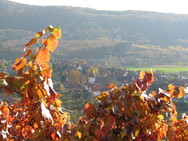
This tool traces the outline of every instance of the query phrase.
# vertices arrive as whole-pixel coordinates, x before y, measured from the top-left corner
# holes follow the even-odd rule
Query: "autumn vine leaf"
[[[175,106],[172,101],[172,97],[176,97],[181,98],[184,94],[184,87],[176,87],[170,84],[168,90],[163,90],[161,89],[157,92],[153,92],[147,95],[147,90],[154,80],[154,77],[152,71],[145,72],[140,72],[140,77],[132,84],[128,84],[122,87],[118,87],[113,84],[108,85],[109,91],[103,92],[98,96],[96,98],[97,104],[86,103],[84,110],[85,116],[79,119],[82,126],[78,123],[79,131],[82,131],[82,139],[90,140],[92,135],[92,140],[108,140],[106,141],[115,140],[119,141],[124,140],[134,140],[138,141],[147,140],[161,140],[165,138],[167,139],[185,140],[188,135],[188,122],[184,124],[186,126],[182,126],[183,120],[177,120],[177,114]],[[188,119],[186,115],[184,119]]]
[[[96,114],[96,110],[95,107],[93,103],[87,103],[84,108],[84,112],[88,118],[92,118],[96,116],[97,112]]]
[[[36,38],[32,38],[25,46],[25,48],[29,48],[30,47],[34,44],[36,44],[39,39],[39,37],[34,37]]]
[[[50,60],[50,52],[52,52],[57,48],[58,44],[58,40],[61,36],[61,32],[60,27],[56,27],[48,26],[43,31],[35,33],[35,37],[30,40],[25,46],[23,55],[15,60],[13,67],[14,71],[17,71],[17,76],[8,76],[4,73],[0,73],[1,87],[6,94],[12,94],[16,93],[20,95],[21,99],[18,103],[15,103],[9,106],[8,104],[0,103],[0,113],[4,113],[0,115],[0,122],[5,124],[0,125],[0,140],[10,140],[14,139],[25,140],[51,140],[68,139],[66,135],[64,137],[63,132],[66,126],[67,130],[71,126],[69,122],[70,118],[67,113],[63,112],[61,109],[61,102],[59,99],[59,95],[53,88],[52,73],[52,69],[49,64]],[[32,48],[37,43],[35,52]],[[11,119],[14,122],[10,122]],[[68,134],[65,131],[64,134]]]

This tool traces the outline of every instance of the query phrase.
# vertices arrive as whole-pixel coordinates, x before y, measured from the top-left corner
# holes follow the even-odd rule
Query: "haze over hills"
[[[41,30],[50,24],[55,26],[57,25],[61,27],[63,31],[63,38],[60,42],[60,46],[56,53],[56,58],[60,59],[60,60],[76,58],[85,60],[92,64],[98,65],[113,66],[117,67],[121,66],[126,67],[124,66],[144,67],[156,65],[188,65],[186,56],[188,52],[188,15],[168,14],[154,12],[136,11],[100,11],[92,9],[75,7],[55,6],[50,6],[46,7],[42,6],[33,6],[21,4],[4,0],[0,0],[0,59],[5,59],[12,60],[19,56],[24,45],[33,35],[36,32]],[[6,55],[12,52],[14,52],[12,56]]]

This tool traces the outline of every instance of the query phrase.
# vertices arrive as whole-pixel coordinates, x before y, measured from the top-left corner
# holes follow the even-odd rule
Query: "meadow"
[[[173,73],[184,72],[188,72],[188,67],[150,67],[152,68],[147,67],[149,68],[128,68],[128,70],[135,71],[145,71],[152,70],[153,72],[160,71],[168,73]]]

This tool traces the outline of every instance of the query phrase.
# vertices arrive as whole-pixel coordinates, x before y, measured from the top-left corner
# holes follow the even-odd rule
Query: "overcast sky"
[[[10,0],[26,4],[37,5],[55,5],[74,6],[85,7],[92,8],[100,10],[124,10],[139,10],[154,11],[170,13],[187,14],[188,14],[188,0]]]

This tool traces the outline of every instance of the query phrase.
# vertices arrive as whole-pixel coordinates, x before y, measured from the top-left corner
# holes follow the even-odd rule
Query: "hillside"
[[[188,19],[188,15],[168,14],[154,12],[136,11],[100,11],[92,9],[75,7],[55,6],[50,6],[46,7],[25,5],[5,0],[0,0],[0,59],[4,59],[11,60],[17,57],[22,48],[28,39],[32,37],[34,32],[39,31],[50,24],[53,25],[59,25],[63,30],[64,39],[61,39],[60,46],[56,54],[59,60],[77,58],[87,60],[89,63],[97,65],[116,66],[130,66],[139,67],[147,65],[164,65],[168,64],[173,65],[188,65],[186,57],[187,52],[188,30],[187,32]],[[6,54],[13,53],[10,57]]]

